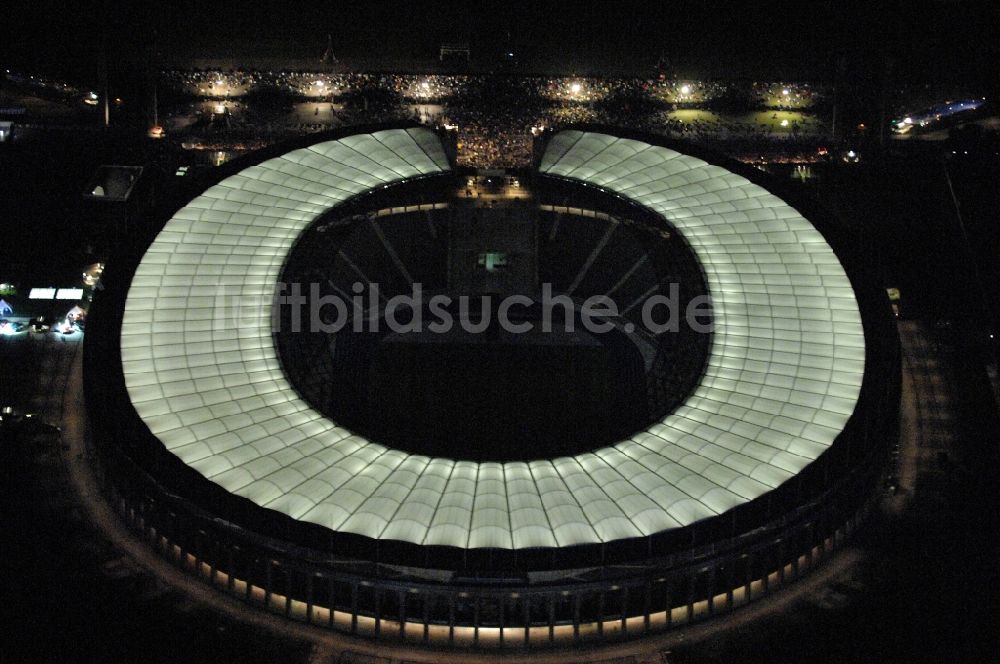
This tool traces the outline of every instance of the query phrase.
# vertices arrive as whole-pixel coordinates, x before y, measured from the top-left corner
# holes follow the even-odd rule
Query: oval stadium
[[[154,549],[215,588],[263,609],[345,634],[445,648],[528,649],[638,637],[709,619],[773,593],[820,565],[849,538],[872,505],[898,425],[900,360],[889,304],[855,242],[826,212],[759,170],[682,143],[614,127],[579,125],[535,136],[533,167],[515,172],[474,171],[455,165],[455,134],[408,123],[333,130],[255,152],[217,168],[109,262],[87,326],[84,376],[104,482],[122,516]]]

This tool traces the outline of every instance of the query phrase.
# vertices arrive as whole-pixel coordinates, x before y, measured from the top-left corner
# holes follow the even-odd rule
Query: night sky
[[[960,80],[995,86],[1000,47],[1000,8],[994,3],[953,0],[916,0],[908,2],[731,2],[703,1],[570,3],[536,2],[346,2],[270,3],[248,0],[242,2],[70,3],[6,2],[0,28],[0,60],[21,68],[86,79],[99,66],[104,32],[109,33],[111,59],[137,66],[143,61],[155,28],[161,62],[183,62],[193,57],[240,60],[250,57],[318,59],[331,33],[336,54],[344,61],[361,58],[385,61],[390,68],[399,61],[432,62],[442,41],[470,41],[475,59],[485,63],[512,49],[525,67],[584,74],[626,68],[649,72],[663,54],[679,76],[827,80],[835,76],[839,57],[865,65],[888,57],[897,79],[934,82]]]

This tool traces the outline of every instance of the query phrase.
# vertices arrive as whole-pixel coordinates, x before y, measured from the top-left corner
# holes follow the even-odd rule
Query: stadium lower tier
[[[231,596],[286,618],[347,634],[438,647],[513,649],[555,647],[630,638],[663,632],[732,611],[786,586],[834,554],[866,517],[871,501],[858,502],[858,496],[873,496],[879,476],[875,468],[851,478],[815,503],[803,506],[762,529],[731,540],[718,541],[646,563],[563,570],[522,576],[463,576],[452,571],[378,564],[362,560],[323,560],[317,553],[261,536],[206,514],[181,500],[158,492],[154,483],[141,481],[143,472],[123,466],[109,476],[113,502],[128,525],[173,564]]]

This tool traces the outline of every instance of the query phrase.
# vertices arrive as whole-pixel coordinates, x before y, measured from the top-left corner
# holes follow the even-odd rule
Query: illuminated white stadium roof
[[[126,387],[139,416],[167,449],[214,483],[261,506],[339,531],[418,544],[510,548],[566,546],[642,536],[691,524],[758,497],[794,476],[832,444],[855,408],[864,372],[864,342],[858,305],[845,271],[819,232],[795,210],[764,189],[727,170],[665,148],[597,133],[563,132],[552,139],[540,167],[543,172],[587,182],[636,201],[664,215],[688,241],[704,267],[714,307],[715,330],[704,379],[680,408],[646,431],[616,445],[571,458],[499,464],[414,456],[361,439],[317,412],[297,396],[281,370],[271,336],[269,307],[246,307],[238,327],[222,312],[237,296],[242,303],[269,302],[283,262],[296,238],[314,219],[349,197],[384,184],[449,169],[439,139],[429,130],[409,129],[358,135],[297,150],[246,169],[212,187],[176,213],[155,240],[138,267],[126,303],[121,341]]]

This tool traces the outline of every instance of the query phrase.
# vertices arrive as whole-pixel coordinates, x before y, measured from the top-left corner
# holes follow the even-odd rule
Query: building
[[[832,221],[804,203],[794,207],[762,173],[686,147],[616,129],[583,127],[548,135],[535,173],[521,180],[529,191],[516,201],[492,202],[465,198],[466,176],[455,172],[439,136],[429,128],[398,126],[321,134],[222,166],[202,192],[170,215],[145,248],[108,261],[103,292],[91,308],[84,375],[109,492],[130,524],[163,553],[221,590],[299,620],[366,637],[461,647],[519,648],[630,638],[722,614],[779,588],[826,559],[858,527],[878,489],[883,457],[897,437],[899,359],[885,292],[869,273],[864,258]],[[505,388],[454,406],[456,416],[412,412],[420,396],[451,376],[464,390],[440,389],[437,400],[488,388],[488,380],[466,380],[455,367],[484,367],[468,339],[443,341],[444,370],[427,360],[426,345],[442,341],[294,330],[287,308],[273,315],[279,283],[325,283],[318,296],[349,293],[352,282],[387,284],[393,296],[426,281],[438,293],[474,284],[479,291],[493,291],[485,274],[510,260],[536,260],[538,277],[518,268],[514,282],[554,284],[572,297],[597,294],[620,300],[615,333],[592,344],[593,337],[517,343],[496,334],[491,342],[526,371],[546,363],[567,368],[499,378]],[[681,283],[686,298],[710,294],[712,333],[645,334],[623,331],[636,322],[644,297]],[[556,402],[560,409],[583,416],[608,390],[584,388],[581,368],[609,372],[603,382],[634,390],[619,405],[573,429],[575,420],[551,409],[529,415],[527,409],[563,378],[572,382]],[[459,426],[476,408],[493,408],[479,440],[461,446],[477,429]],[[467,224],[506,229],[477,248]],[[463,262],[472,276],[456,285],[446,265]],[[396,370],[411,388],[392,392],[388,378]],[[374,394],[392,408],[362,412]],[[559,424],[536,436],[546,412]],[[511,414],[524,411],[532,426],[518,427]],[[444,243],[463,223],[461,242]]]

